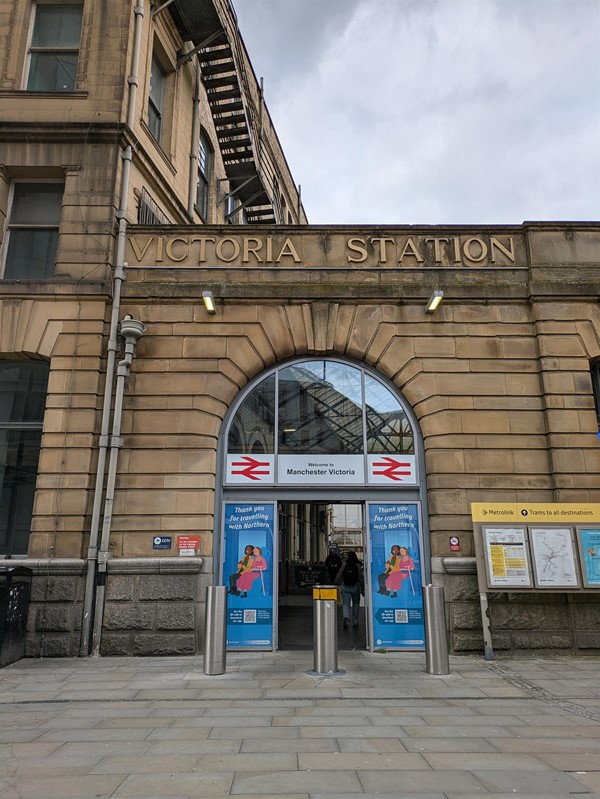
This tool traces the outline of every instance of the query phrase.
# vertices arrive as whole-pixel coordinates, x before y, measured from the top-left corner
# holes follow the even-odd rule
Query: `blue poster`
[[[370,537],[371,617],[373,635],[372,643],[374,649],[380,648],[404,650],[424,650],[425,644],[419,525],[419,507],[416,503],[368,503],[368,517]]]
[[[226,503],[224,515],[224,552],[222,582],[228,589],[227,628],[227,644],[230,648],[273,649],[273,623],[274,503]]]
[[[579,529],[582,562],[584,574],[584,585],[587,587],[600,587],[600,529]]]

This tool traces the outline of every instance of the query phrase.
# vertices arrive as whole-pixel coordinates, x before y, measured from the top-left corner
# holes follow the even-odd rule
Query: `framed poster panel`
[[[277,563],[275,548],[275,503],[243,503],[224,503],[222,584],[228,587],[227,620],[227,647],[235,649],[274,649],[274,602],[275,592],[274,567]]]
[[[489,588],[514,588],[532,587],[533,583],[529,559],[526,527],[492,527],[482,526],[482,532],[485,564],[488,583]]]
[[[577,533],[579,545],[580,562],[584,587],[589,588],[600,588],[600,526],[593,528],[577,528]]]
[[[422,588],[422,559],[420,521],[420,504],[416,502],[402,503],[367,503],[369,578],[365,583],[370,592],[369,613],[370,649],[383,648],[394,650],[425,650],[424,618]]]
[[[537,527],[529,526],[529,537],[534,573],[535,587],[556,589],[569,588],[578,588],[580,584],[577,570],[575,549],[571,527]]]

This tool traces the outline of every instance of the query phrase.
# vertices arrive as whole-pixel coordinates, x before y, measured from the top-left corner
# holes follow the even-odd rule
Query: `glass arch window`
[[[415,433],[409,417],[398,398],[388,386],[361,368],[339,361],[314,359],[281,366],[254,385],[242,400],[229,425],[227,436],[227,454],[316,455],[415,455]]]

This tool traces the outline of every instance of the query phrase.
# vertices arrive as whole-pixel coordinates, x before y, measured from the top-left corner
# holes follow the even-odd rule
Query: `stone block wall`
[[[28,618],[25,657],[76,657],[79,653],[85,582],[85,561],[80,559],[57,559],[52,560],[40,559],[28,559],[21,564],[33,571]]]
[[[109,561],[101,654],[108,656],[163,655],[194,655],[202,652],[204,627],[205,588],[212,583],[212,558],[142,558]],[[86,571],[86,562],[80,559],[28,560],[24,564],[33,571],[25,655],[29,657],[74,657],[79,656]]]
[[[526,652],[561,652],[579,654],[600,650],[600,592],[579,593],[531,592],[489,592],[488,597],[493,651],[508,654],[516,654]],[[436,573],[433,583],[444,586],[450,651],[456,654],[483,653],[484,647],[478,585],[474,558],[464,558],[463,574]],[[443,559],[445,566],[449,559]]]
[[[101,654],[107,656],[195,655],[202,651],[206,586],[212,584],[212,559],[188,558],[140,558],[109,561]]]

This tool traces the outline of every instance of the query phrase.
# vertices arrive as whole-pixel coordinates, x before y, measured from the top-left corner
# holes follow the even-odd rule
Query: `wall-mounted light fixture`
[[[212,291],[208,290],[204,290],[202,293],[202,297],[206,310],[210,314],[216,314],[216,309]]]
[[[433,313],[437,308],[443,299],[444,293],[442,290],[434,290],[428,300],[425,308],[425,312],[429,314]]]

